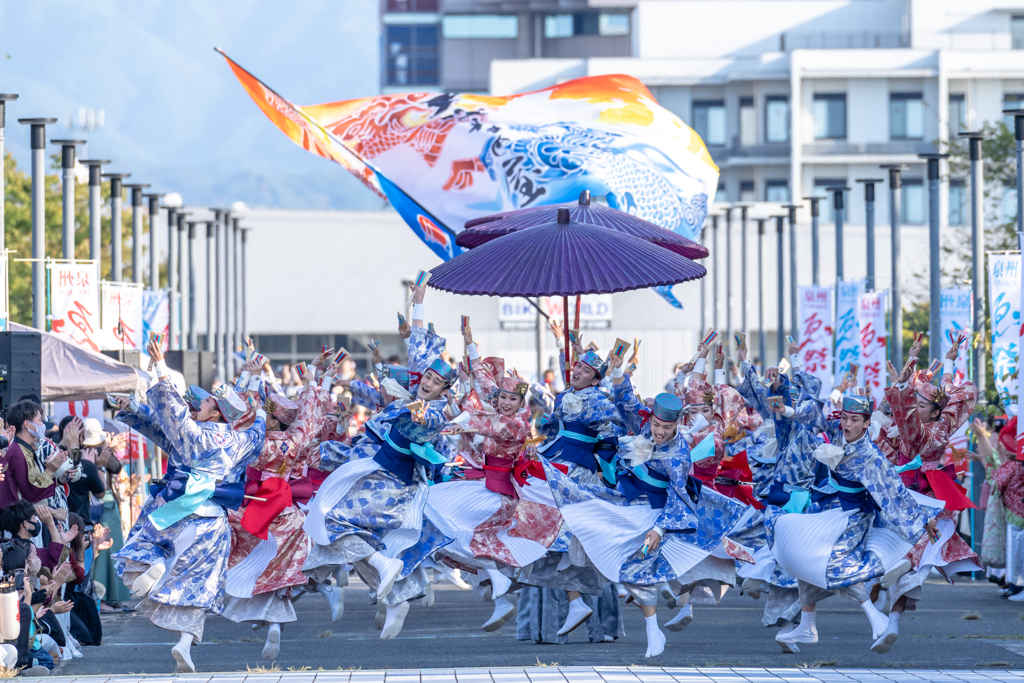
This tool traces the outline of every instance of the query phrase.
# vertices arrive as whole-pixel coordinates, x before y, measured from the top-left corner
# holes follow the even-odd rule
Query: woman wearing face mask
[[[904,560],[913,567],[887,590],[891,620],[884,640],[898,637],[898,619],[905,610],[914,610],[922,592],[921,586],[934,567],[952,584],[954,573],[983,569],[979,557],[956,532],[960,510],[976,507],[955,479],[956,471],[953,463],[940,467],[952,436],[970,418],[976,403],[976,387],[967,380],[958,385],[953,384],[954,363],[958,353],[958,345],[954,345],[945,357],[940,389],[921,376],[914,377],[914,370],[923,342],[917,340],[911,347],[908,362],[898,377],[891,371],[891,386],[884,391],[899,433],[894,443],[898,453],[896,470],[907,487],[919,494],[943,500],[946,505],[936,520],[940,536],[938,547],[927,538],[920,540]]]
[[[437,479],[448,458],[433,447],[445,448],[440,433],[447,423],[445,395],[455,379],[455,371],[444,361],[436,357],[423,367],[419,384],[413,385],[415,400],[394,400],[365,423],[365,435],[348,443],[326,441],[320,444],[320,470],[332,471],[311,500],[304,527],[313,542],[303,572],[318,583],[325,583],[336,569],[350,563],[385,605],[386,613],[381,639],[393,639],[401,630],[409,608],[408,601],[425,593],[427,578],[419,565],[447,540],[422,514],[429,484]],[[422,327],[422,308],[414,308],[414,325]]]
[[[494,613],[483,626],[484,631],[495,631],[516,614],[515,604],[506,596],[514,584],[500,569],[525,566],[543,556],[559,531],[561,518],[556,508],[521,499],[513,483],[513,469],[530,433],[529,410],[526,404],[527,383],[516,376],[506,376],[504,360],[495,357],[481,358],[468,323],[463,332],[474,381],[473,388],[460,403],[462,411],[446,431],[459,435],[456,450],[466,463],[460,479],[431,486],[427,509],[428,517],[455,542],[438,552],[462,568],[475,570],[486,575],[491,584],[491,596],[495,603]],[[514,528],[517,542],[509,545],[501,538]]]

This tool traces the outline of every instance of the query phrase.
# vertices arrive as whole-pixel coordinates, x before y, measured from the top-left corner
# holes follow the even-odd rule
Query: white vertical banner
[[[861,364],[861,344],[858,317],[861,297],[865,290],[864,280],[838,281],[836,298],[835,373],[835,383],[839,384],[850,368],[851,363]],[[862,374],[858,370],[857,384],[859,387]]]
[[[1001,254],[989,253],[988,258],[989,286],[989,310],[991,330],[992,361],[995,385],[1004,409],[1010,417],[1017,414],[1018,380],[1012,376],[1016,371],[1019,363],[1018,354],[1020,337],[1021,269],[1021,254]]]
[[[141,284],[122,282],[112,282],[102,281],[101,286],[101,325],[104,350],[112,350],[138,351],[144,349],[143,322],[143,290]]]
[[[99,303],[95,263],[48,262],[50,278],[50,295],[51,331],[76,344],[96,351],[100,350],[101,335],[99,315]]]
[[[170,320],[169,295],[167,290],[143,290],[142,295],[142,313],[143,349],[145,353],[145,345],[154,333],[161,333],[165,335],[163,351],[169,350],[169,324]]]
[[[69,402],[63,401],[52,403],[52,417],[54,421],[58,422],[67,416],[75,416],[83,418],[93,417],[102,421],[104,417],[104,402],[101,398],[91,400],[81,400]]]
[[[887,312],[887,291],[882,291],[864,293],[861,297],[858,317],[860,332],[861,358],[863,383],[874,400],[876,406],[880,405],[884,397],[884,390],[886,386],[887,336],[886,326]]]
[[[820,287],[799,287],[799,356],[803,370],[819,378],[822,382],[822,396],[826,396],[831,392],[833,368],[832,355],[832,288]]]
[[[972,310],[971,305],[972,291],[967,288],[941,289],[940,298],[940,324],[942,336],[940,340],[939,357],[943,358],[951,349],[954,341],[959,335],[963,337],[955,364],[954,382],[959,383],[964,381],[967,371],[967,361],[970,347],[972,324]]]

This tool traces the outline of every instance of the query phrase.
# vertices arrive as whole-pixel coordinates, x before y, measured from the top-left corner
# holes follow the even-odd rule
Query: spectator
[[[87,418],[84,422],[81,446],[83,450],[83,456],[80,462],[82,476],[76,481],[70,484],[68,498],[69,509],[91,523],[100,519],[93,519],[90,510],[91,506],[90,495],[100,499],[107,489],[101,471],[108,463],[108,458],[116,458],[106,444],[106,436],[98,419]]]
[[[100,551],[95,557],[92,575],[96,581],[104,585],[106,590],[100,609],[101,613],[111,613],[125,610],[121,603],[130,599],[130,591],[121,580],[111,560],[111,555],[121,549],[124,543],[124,538],[121,519],[121,500],[114,485],[115,479],[121,473],[122,465],[111,449],[107,448],[108,456],[99,460],[96,464],[101,476],[105,476],[105,491],[103,495],[102,515],[98,523],[109,530],[111,543],[109,547]]]
[[[13,442],[7,450],[4,459],[7,469],[4,481],[0,483],[0,508],[7,508],[22,499],[34,503],[47,501],[57,496],[57,480],[73,469],[66,453],[56,453],[47,460],[43,453],[48,443],[50,452],[55,450],[52,443],[44,438],[45,428],[41,406],[29,401],[22,401],[13,405],[8,412],[8,420],[14,432]]]

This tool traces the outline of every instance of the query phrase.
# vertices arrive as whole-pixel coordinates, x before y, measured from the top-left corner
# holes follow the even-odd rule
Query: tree
[[[7,153],[4,159],[5,199],[5,242],[7,249],[17,252],[10,255],[10,320],[24,324],[32,324],[31,263],[17,261],[31,258],[31,175],[19,169],[12,155]],[[62,187],[60,175],[55,173],[45,175],[44,191],[46,244],[45,255],[50,258],[62,258]],[[78,182],[75,194],[75,257],[88,259],[89,255],[88,185]],[[111,263],[111,244],[109,190],[109,182],[104,182],[102,190],[103,202],[101,222],[101,279],[109,279]],[[131,246],[131,209],[122,210],[122,251],[126,274],[130,269],[132,257]],[[52,155],[51,160],[53,170],[60,169],[60,155]],[[148,215],[144,215],[143,230],[148,234]]]

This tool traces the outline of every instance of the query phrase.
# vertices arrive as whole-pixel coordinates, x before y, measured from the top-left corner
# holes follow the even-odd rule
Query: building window
[[[890,97],[890,115],[891,139],[923,139],[923,105],[921,93],[892,93]]]
[[[814,99],[814,127],[815,139],[846,139],[846,94],[815,94]]]
[[[550,15],[545,17],[545,27],[544,32],[545,38],[565,38],[582,35],[621,36],[629,34],[630,23],[628,14],[618,13],[605,13],[588,12],[566,15]]]
[[[766,180],[765,197],[765,201],[783,204],[789,202],[788,180]]]
[[[1024,49],[1024,16],[1016,15],[1011,17],[1011,27],[1012,49]]]
[[[756,202],[755,187],[754,181],[741,181],[740,186],[740,195],[739,202]]]
[[[948,115],[948,121],[950,138],[954,138],[961,132],[966,131],[966,109],[965,96],[962,94],[949,94]]]
[[[386,84],[390,86],[436,86],[439,82],[439,64],[438,51],[440,26],[436,25],[417,25],[413,26],[387,25],[386,30],[387,56],[386,61]]]
[[[959,226],[966,224],[967,212],[967,196],[966,185],[963,180],[950,180],[949,185],[949,224]]]
[[[1004,94],[1003,109],[1020,109],[1024,108],[1024,94]],[[1009,127],[1012,133],[1014,127],[1014,115],[1004,115],[1004,123]]]
[[[740,146],[752,146],[757,144],[757,132],[756,125],[757,117],[753,98],[744,97],[740,99]]]
[[[443,19],[442,29],[444,39],[515,39],[518,35],[518,20],[517,16],[497,15],[446,15]]]
[[[811,196],[824,198],[818,202],[820,219],[823,223],[829,223],[834,222],[834,206],[833,193],[824,188],[835,186],[842,187],[846,185],[846,178],[821,178],[814,181],[814,191]]]
[[[766,130],[765,137],[767,143],[784,143],[789,141],[789,109],[788,98],[784,96],[768,96],[766,103]]]
[[[693,106],[693,113],[694,129],[706,145],[724,145],[726,141],[726,111],[723,101],[694,101]]]
[[[386,5],[386,12],[391,13],[434,13],[438,12],[439,0],[387,0]]]
[[[925,203],[925,189],[922,179],[902,178],[901,195],[900,219],[902,223],[911,224],[923,224],[926,218]]]
[[[628,35],[630,30],[630,17],[628,14],[614,13],[603,13],[600,15],[599,28],[599,33],[603,36]]]

